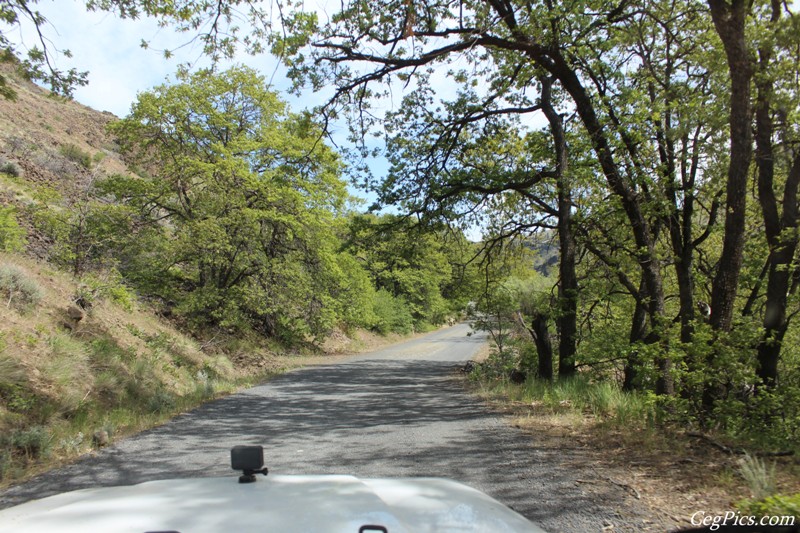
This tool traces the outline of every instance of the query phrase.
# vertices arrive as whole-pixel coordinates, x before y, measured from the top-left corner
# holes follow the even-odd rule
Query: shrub
[[[211,399],[215,396],[216,392],[214,381],[209,377],[205,371],[202,370],[197,372],[196,377],[196,382],[195,393],[200,399],[205,400]]]
[[[0,251],[13,252],[19,251],[25,246],[25,232],[18,224],[15,216],[13,206],[6,208],[0,208]]]
[[[12,162],[4,162],[0,167],[0,172],[14,177],[19,177],[21,174],[21,169],[17,165]]]
[[[76,434],[59,439],[57,447],[60,450],[69,454],[76,455],[82,450],[85,438],[83,432],[79,432]]]
[[[516,354],[511,350],[499,350],[496,346],[492,346],[490,354],[484,362],[477,367],[475,371],[470,374],[471,378],[480,381],[507,381],[509,374],[516,366]]]
[[[177,406],[175,395],[171,393],[162,387],[157,387],[147,402],[147,412],[155,414],[164,414],[174,410]]]
[[[18,310],[24,310],[29,307],[36,306],[43,299],[43,292],[39,285],[33,280],[29,278],[21,269],[13,265],[0,265],[0,291],[7,301],[8,306],[14,305]]]
[[[60,147],[59,152],[69,160],[78,164],[88,170],[91,169],[92,163],[92,159],[91,155],[81,149],[77,146],[72,144],[68,144]]]
[[[744,500],[737,503],[736,507],[744,514],[752,516],[787,517],[791,516],[795,518],[796,523],[800,522],[800,492],[793,495],[773,495],[762,499]]]
[[[0,447],[0,481],[11,477],[14,465],[13,466],[12,456],[9,449],[5,447]]]
[[[49,454],[51,437],[46,428],[42,426],[34,426],[16,431],[11,434],[10,444],[15,451],[23,454],[29,460],[45,457]]]
[[[402,299],[394,296],[384,289],[382,289],[376,292],[373,308],[376,316],[376,323],[375,330],[384,335],[392,332],[406,334],[412,331],[414,323],[411,312],[406,302]]]
[[[92,305],[97,298],[107,298],[127,311],[132,311],[135,305],[136,297],[134,293],[126,286],[120,273],[116,269],[113,268],[101,274],[93,273],[87,275],[82,278],[77,292],[75,296],[76,301],[80,299],[87,304]]]
[[[7,138],[6,145],[8,149],[11,154],[20,154],[26,157],[34,147],[33,145],[21,137],[17,136],[12,136]]]

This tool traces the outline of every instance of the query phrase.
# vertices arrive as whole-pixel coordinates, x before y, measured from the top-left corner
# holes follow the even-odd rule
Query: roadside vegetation
[[[471,388],[495,408],[508,414],[515,425],[528,432],[540,446],[579,446],[587,449],[609,480],[681,523],[702,504],[723,513],[732,507],[743,516],[794,516],[800,521],[800,470],[798,441],[791,432],[796,419],[789,419],[777,427],[748,419],[749,409],[757,409],[748,391],[724,404],[724,409],[712,420],[698,421],[690,409],[681,408],[682,402],[644,390],[624,390],[622,369],[607,360],[610,349],[623,351],[625,344],[604,333],[597,336],[599,346],[582,357],[575,374],[547,379],[539,377],[539,356],[526,310],[524,300],[539,293],[530,287],[546,285],[546,279],[534,272],[524,284],[515,276],[505,283],[499,297],[476,302],[472,327],[490,332],[491,344],[478,359],[465,368]],[[583,338],[582,346],[591,346],[593,339]]]
[[[204,353],[196,341],[181,333],[138,305],[134,296],[118,281],[77,280],[22,256],[3,253],[0,257],[0,286],[2,325],[0,329],[0,483],[7,483],[22,476],[110,443],[113,439],[150,427],[183,410],[252,382],[260,376],[235,368],[223,354]]]

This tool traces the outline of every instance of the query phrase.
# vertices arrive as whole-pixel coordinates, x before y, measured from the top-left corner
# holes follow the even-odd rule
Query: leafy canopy
[[[179,311],[200,320],[229,324],[249,322],[274,335],[278,330],[319,333],[336,321],[336,306],[328,286],[342,282],[319,273],[337,271],[335,227],[348,198],[338,155],[321,141],[319,129],[308,115],[290,113],[284,103],[266,87],[265,80],[249,68],[235,67],[218,75],[207,71],[179,74],[179,84],[160,86],[140,96],[129,117],[111,126],[128,158],[138,167],[140,176],[116,176],[102,186],[135,209],[144,225],[163,237],[151,240],[151,250],[141,250],[136,271],[149,273],[146,283],[165,300],[176,302]]]

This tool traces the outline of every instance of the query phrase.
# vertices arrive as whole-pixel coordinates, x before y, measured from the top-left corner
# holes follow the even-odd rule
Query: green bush
[[[163,414],[171,412],[176,408],[177,404],[175,395],[161,387],[157,387],[148,400],[146,406],[148,413],[159,414]]]
[[[20,177],[21,172],[20,168],[15,164],[11,162],[6,162],[0,166],[0,172],[14,177]]]
[[[0,447],[0,481],[11,477],[13,472],[14,464],[12,459],[12,455],[10,451],[7,447]]]
[[[30,307],[36,306],[43,299],[43,292],[39,285],[33,280],[28,277],[21,269],[13,265],[0,265],[0,292],[9,304],[20,310],[24,310]]]
[[[49,433],[45,427],[41,426],[34,426],[16,431],[11,434],[10,441],[11,446],[16,452],[21,453],[29,460],[47,457],[50,450],[51,438]]]
[[[6,208],[0,208],[0,251],[15,252],[22,250],[25,244],[25,231],[19,225],[15,216],[13,206]]]
[[[68,144],[60,147],[59,152],[69,160],[78,164],[86,169],[91,169],[92,163],[92,158],[90,154],[84,151],[77,146],[72,144]]]
[[[738,502],[735,506],[744,514],[755,516],[784,517],[788,516],[795,517],[796,523],[800,523],[800,492],[792,495],[774,495],[761,499],[749,499]]]
[[[393,296],[387,291],[382,289],[376,292],[375,298],[373,304],[373,309],[376,316],[376,321],[375,330],[379,333],[383,335],[394,332],[404,334],[410,333],[413,329],[414,321],[410,309],[404,300]]]
[[[105,298],[115,303],[128,311],[132,311],[135,305],[136,297],[132,290],[126,286],[120,273],[116,269],[112,268],[105,273],[93,273],[85,275],[81,280],[76,296],[76,300],[79,299],[90,305],[94,303],[97,298]]]

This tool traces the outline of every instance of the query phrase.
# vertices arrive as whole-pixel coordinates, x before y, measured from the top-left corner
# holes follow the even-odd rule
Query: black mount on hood
[[[251,483],[256,481],[256,474],[262,474],[266,476],[269,470],[264,465],[263,446],[249,446],[241,445],[234,446],[231,450],[231,465],[233,470],[242,471],[242,475],[239,478],[239,483]]]

